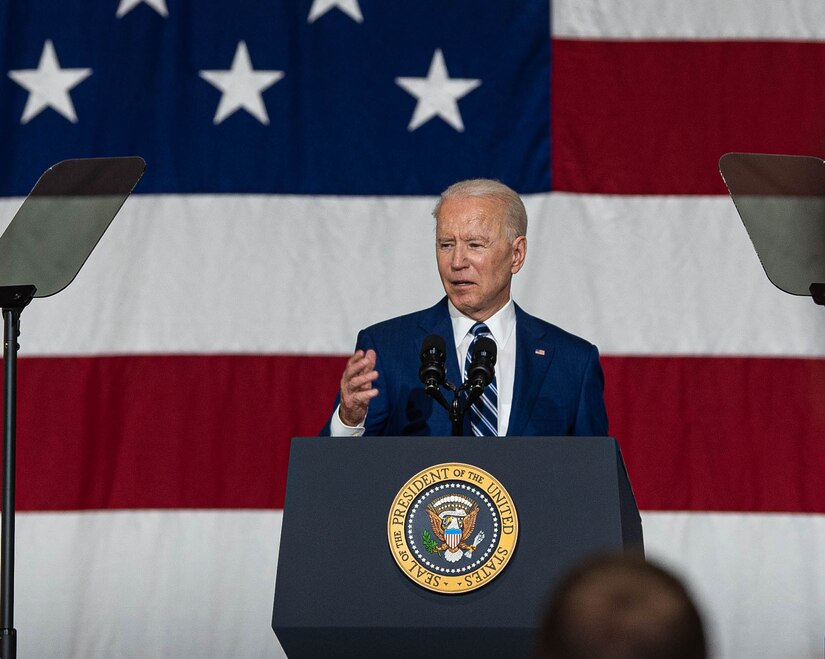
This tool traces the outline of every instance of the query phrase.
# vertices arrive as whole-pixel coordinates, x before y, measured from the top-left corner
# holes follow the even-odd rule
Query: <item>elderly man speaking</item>
[[[431,334],[446,338],[446,380],[461,384],[468,354],[479,337],[492,338],[497,348],[494,379],[464,419],[463,434],[495,436],[607,436],[608,425],[603,396],[603,375],[596,346],[524,311],[511,298],[511,279],[524,266],[527,250],[527,212],[518,194],[502,183],[485,178],[457,182],[442,193],[433,213],[436,220],[436,261],[446,297],[430,308],[378,323],[359,332],[356,348],[343,373],[336,407],[320,434],[336,436],[413,435],[438,436],[451,434],[451,416],[428,396],[418,376],[422,341]]]

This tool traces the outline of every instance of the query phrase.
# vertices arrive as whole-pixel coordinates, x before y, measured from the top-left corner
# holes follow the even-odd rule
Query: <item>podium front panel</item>
[[[507,649],[507,656],[528,655],[547,599],[558,578],[586,555],[642,545],[641,523],[617,443],[613,438],[562,437],[558,438],[295,438],[292,444],[280,546],[272,626],[288,656],[352,656],[353,652],[392,656],[420,656],[422,652],[453,650],[473,656],[492,656]],[[509,493],[518,512],[519,532],[514,554],[504,570],[484,587],[453,596],[426,590],[408,578],[394,561],[387,539],[387,517],[401,487],[418,472],[441,463],[464,462],[491,473]]]

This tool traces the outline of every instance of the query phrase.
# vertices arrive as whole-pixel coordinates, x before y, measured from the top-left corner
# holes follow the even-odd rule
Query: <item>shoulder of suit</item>
[[[444,314],[448,314],[446,302],[446,298],[444,298],[431,307],[392,318],[376,323],[361,331],[373,335],[398,334],[413,331],[421,324],[429,325]]]
[[[591,342],[568,331],[552,323],[527,313],[516,304],[516,310],[517,332],[521,323],[525,324],[522,328],[537,338],[542,338],[556,345],[569,346],[570,348],[585,349],[590,350],[594,346]]]

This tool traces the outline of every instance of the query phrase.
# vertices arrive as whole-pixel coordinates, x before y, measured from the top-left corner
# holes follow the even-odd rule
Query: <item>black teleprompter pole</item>
[[[2,525],[0,529],[0,658],[5,659],[14,659],[17,653],[16,634],[13,621],[14,607],[14,560],[15,536],[16,417],[17,359],[20,316],[23,309],[32,299],[36,291],[35,285],[0,287],[0,302],[4,323],[3,433],[2,458]]]

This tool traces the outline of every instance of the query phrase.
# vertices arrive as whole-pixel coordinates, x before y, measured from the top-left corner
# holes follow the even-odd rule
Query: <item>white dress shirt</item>
[[[497,357],[495,369],[498,392],[498,436],[506,436],[512,405],[515,374],[516,346],[516,334],[515,330],[516,320],[514,304],[511,298],[505,306],[485,322],[497,347]],[[448,300],[449,313],[452,325],[459,367],[463,376],[465,358],[473,337],[470,330],[476,321],[464,315]],[[363,435],[365,428],[363,424],[353,427],[345,425],[341,420],[339,414],[340,404],[332,416],[329,433],[334,437],[352,436],[356,437]],[[453,382],[457,386],[461,383]]]
[[[515,331],[516,319],[513,300],[511,298],[506,305],[485,322],[497,347],[497,356],[495,370],[498,393],[498,436],[506,436],[512,405],[515,374],[516,344],[516,335]],[[453,329],[458,361],[463,376],[466,355],[473,337],[470,331],[476,321],[465,316],[448,300],[449,311]]]

